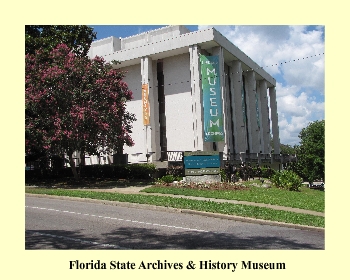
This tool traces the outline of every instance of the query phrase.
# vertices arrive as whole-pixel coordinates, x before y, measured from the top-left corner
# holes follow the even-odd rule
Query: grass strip
[[[241,216],[266,220],[319,227],[325,227],[325,221],[324,217],[315,216],[306,214],[302,214],[285,211],[277,210],[262,207],[243,205],[239,205],[228,203],[218,203],[210,201],[201,201],[182,198],[165,197],[148,195],[111,193],[105,192],[84,191],[76,190],[52,189],[26,188],[26,193],[65,196],[103,200],[155,205],[175,208],[196,210],[201,211]]]
[[[212,198],[232,200],[245,201],[275,205],[311,210],[320,212],[324,212],[325,206],[325,195],[323,191],[311,190],[305,188],[300,191],[302,192],[297,192],[282,190],[275,188],[264,188],[251,186],[249,190],[217,190],[197,189],[170,187],[155,186],[142,190],[142,192],[153,193],[171,194],[178,195]]]

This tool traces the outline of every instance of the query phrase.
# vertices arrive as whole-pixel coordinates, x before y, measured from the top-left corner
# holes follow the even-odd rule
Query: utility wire
[[[278,66],[285,65],[289,63],[305,61],[307,59],[313,58],[315,57],[319,57],[325,54],[323,53],[319,53],[319,54],[308,56],[301,58],[291,59],[288,61],[281,62],[279,63],[275,63],[261,67],[248,69],[240,72],[234,72],[237,73],[242,73],[270,67],[270,68],[273,67]],[[155,88],[161,87],[168,86],[183,84],[191,83],[192,82],[188,80],[186,81],[182,81],[169,83],[165,83],[165,84],[160,86],[158,85],[151,87],[149,87],[150,89]],[[141,86],[140,88],[130,89],[130,88],[128,89],[134,92],[141,90]],[[225,77],[226,76],[229,74],[225,73]],[[201,81],[202,81],[202,79],[198,79]]]

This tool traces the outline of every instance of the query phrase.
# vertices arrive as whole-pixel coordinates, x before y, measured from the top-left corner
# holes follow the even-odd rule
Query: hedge
[[[151,179],[157,170],[154,164],[138,164],[116,165],[111,165],[85,165],[82,171],[81,177],[86,178],[97,178],[120,179]],[[25,178],[30,180],[31,179],[48,179],[67,178],[73,177],[72,169],[68,167],[67,168],[55,169],[45,169],[29,170],[25,170]],[[79,171],[79,167],[77,167],[77,171]]]

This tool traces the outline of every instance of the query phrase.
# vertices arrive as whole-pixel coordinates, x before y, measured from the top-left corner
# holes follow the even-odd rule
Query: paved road
[[[25,245],[27,249],[324,249],[324,232],[311,231],[241,222],[216,218],[173,212],[108,205],[88,202],[26,196],[25,221],[26,237]]]

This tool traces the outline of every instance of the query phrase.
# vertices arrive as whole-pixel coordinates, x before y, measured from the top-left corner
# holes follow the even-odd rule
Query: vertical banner
[[[208,56],[200,55],[201,71],[202,80],[203,102],[203,107],[204,121],[203,125],[204,131],[204,142],[215,142],[224,141],[224,134],[222,106],[221,91],[220,81],[219,64],[219,56]]]
[[[143,118],[143,124],[146,126],[150,124],[150,110],[149,97],[148,84],[142,84],[142,100]]]

